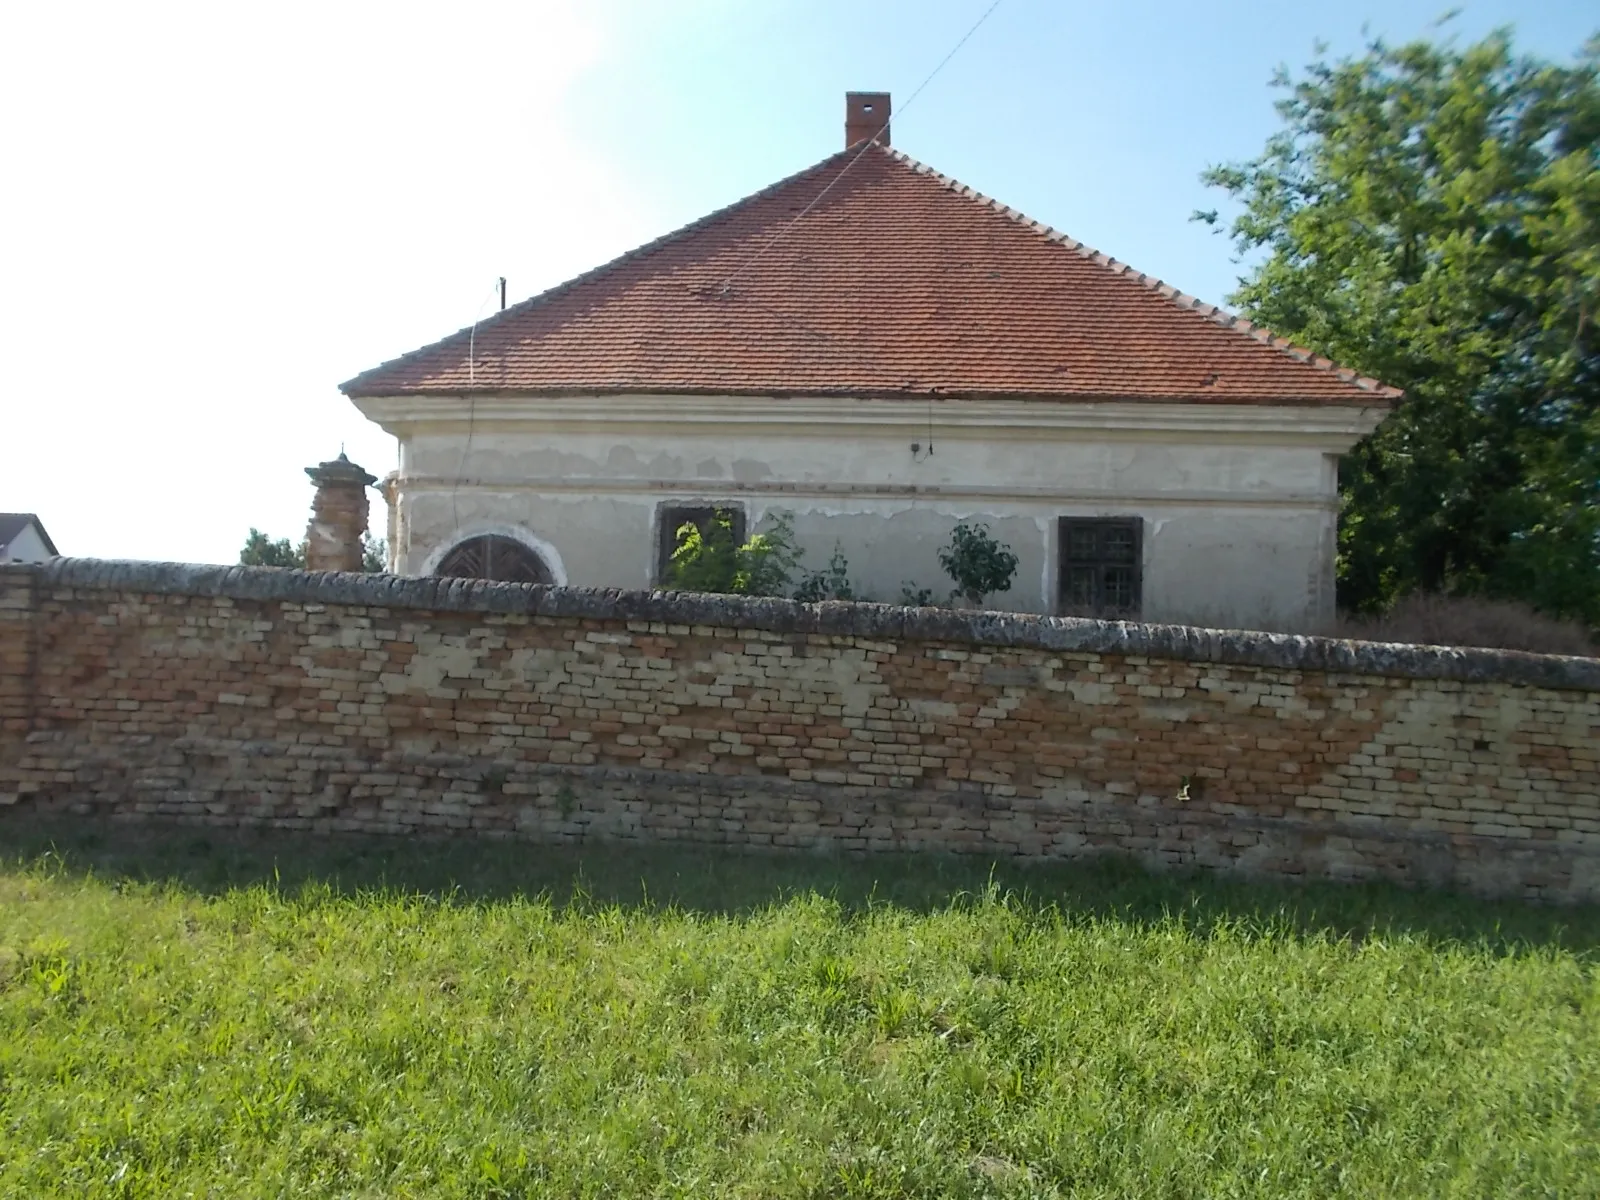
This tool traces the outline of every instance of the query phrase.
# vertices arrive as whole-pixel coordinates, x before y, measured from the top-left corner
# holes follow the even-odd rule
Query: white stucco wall
[[[42,562],[54,556],[33,524],[29,524],[6,546],[0,549],[0,561],[31,562]]]
[[[655,584],[657,514],[664,504],[735,503],[744,505],[753,530],[772,509],[791,511],[808,566],[823,567],[838,542],[858,584],[873,600],[898,601],[903,584],[949,590],[936,556],[956,520],[985,520],[1021,559],[1014,587],[993,606],[1046,613],[1057,608],[1057,519],[1072,516],[1137,516],[1143,519],[1143,616],[1150,620],[1282,628],[1308,628],[1332,613],[1337,456],[1377,423],[1383,409],[971,401],[647,397],[503,397],[360,400],[361,408],[401,440],[401,464],[394,488],[396,567],[420,574],[459,538],[490,531],[519,537],[540,551],[561,579],[584,586],[645,587]]]

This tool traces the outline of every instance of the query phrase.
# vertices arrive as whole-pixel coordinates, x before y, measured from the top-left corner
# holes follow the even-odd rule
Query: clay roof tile
[[[1388,404],[1400,395],[1050,228],[888,147],[870,145],[847,150],[458,333],[359,375],[341,386],[351,396],[481,392],[793,394],[1002,396],[1015,399],[1192,401],[1197,403]]]

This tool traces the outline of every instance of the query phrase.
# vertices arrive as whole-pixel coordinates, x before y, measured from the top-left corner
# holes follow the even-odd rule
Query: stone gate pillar
[[[342,451],[338,458],[305,469],[317,488],[312,503],[312,515],[307,530],[306,566],[309,571],[360,571],[362,567],[362,538],[367,529],[369,511],[367,489],[377,478],[347,459]]]

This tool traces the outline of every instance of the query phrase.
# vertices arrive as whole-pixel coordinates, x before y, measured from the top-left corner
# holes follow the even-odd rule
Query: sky
[[[177,3],[17,4],[0,17],[0,461],[0,511],[36,511],[64,555],[234,562],[250,527],[299,540],[312,496],[304,468],[344,451],[378,476],[397,466],[396,444],[337,391],[340,381],[492,313],[500,275],[515,303],[841,149],[846,90],[889,90],[895,97],[894,145],[932,167],[1189,293],[1221,303],[1241,271],[1226,240],[1188,217],[1223,200],[1198,182],[1206,165],[1253,156],[1277,126],[1268,81],[1275,67],[1311,62],[1319,38],[1335,57],[1360,51],[1366,33],[1394,41],[1439,36],[1440,0],[1347,0],[1233,9],[1168,0],[1003,0],[909,106],[905,102],[993,0],[523,0],[519,3]],[[1446,28],[1463,42],[1510,24],[1519,49],[1566,61],[1600,25],[1591,2],[1486,0],[1466,4]]]

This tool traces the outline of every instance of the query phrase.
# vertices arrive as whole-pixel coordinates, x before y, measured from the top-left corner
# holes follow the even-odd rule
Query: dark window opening
[[[461,542],[447,553],[435,571],[436,576],[480,579],[505,582],[552,584],[554,580],[549,568],[537,553],[515,539],[498,535],[484,535]]]
[[[700,531],[702,538],[706,537],[720,513],[729,518],[735,544],[742,545],[746,539],[746,517],[742,507],[734,505],[710,506],[665,506],[660,509],[656,571],[657,582],[665,583],[671,558],[678,545],[678,530],[685,525],[692,524]]]
[[[1059,587],[1058,610],[1064,615],[1122,618],[1138,616],[1142,604],[1142,520],[1138,518],[1062,518],[1059,523]]]

